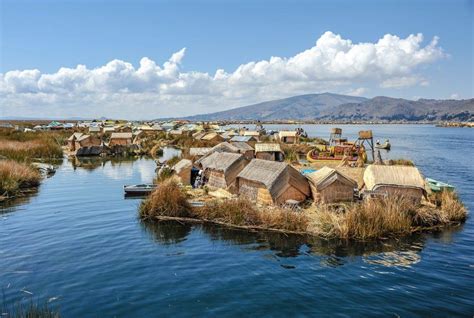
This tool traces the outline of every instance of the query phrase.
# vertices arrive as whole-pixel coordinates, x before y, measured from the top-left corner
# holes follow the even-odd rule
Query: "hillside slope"
[[[265,121],[278,120],[380,120],[393,121],[397,120],[418,121],[424,120],[437,121],[445,120],[466,121],[474,121],[474,99],[460,100],[446,100],[420,99],[416,101],[381,96],[370,99],[365,98],[327,93],[295,96],[288,98],[265,102],[215,113],[192,116],[185,118],[192,120],[261,120]]]

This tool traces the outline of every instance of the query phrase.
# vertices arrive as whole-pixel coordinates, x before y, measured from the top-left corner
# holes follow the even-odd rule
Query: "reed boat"
[[[361,155],[365,163],[367,156],[364,147],[356,146],[353,144],[347,143],[349,144],[336,145],[334,146],[318,145],[313,149],[308,152],[306,158],[308,162],[322,162],[326,161],[330,162],[339,161],[346,159],[351,162],[356,162]]]
[[[453,191],[455,188],[455,187],[449,184],[429,178],[427,178],[425,179],[427,184],[433,192],[449,191]]]

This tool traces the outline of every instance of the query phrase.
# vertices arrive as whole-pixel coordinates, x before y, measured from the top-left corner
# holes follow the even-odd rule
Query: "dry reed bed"
[[[45,132],[25,133],[21,132],[0,130],[0,157],[4,157],[18,161],[28,161],[34,158],[43,158],[50,159],[61,158],[63,155],[61,146],[64,144],[66,136],[64,132],[60,133],[54,132]]]
[[[12,160],[2,160],[0,163],[0,195],[5,195],[10,196],[15,194],[19,191],[23,189],[38,186],[40,181],[40,175],[38,171],[32,167],[26,164],[16,162]]]
[[[365,201],[335,208],[325,205],[321,205],[303,212],[297,212],[275,207],[258,208],[253,204],[247,201],[239,199],[217,200],[209,202],[203,207],[191,207],[186,194],[174,180],[167,180],[149,197],[140,205],[140,215],[143,219],[176,220],[199,222],[210,222],[230,226],[251,229],[263,229],[291,233],[308,234],[322,237],[363,240],[405,235],[418,231],[464,222],[467,217],[467,211],[454,192],[444,192],[438,196],[432,207],[426,206],[416,207],[409,201],[402,198],[390,198]]]
[[[167,220],[172,219],[188,221],[197,221],[197,220],[241,228],[254,229],[262,229],[302,234],[305,233],[307,226],[307,217],[303,214],[299,213],[277,208],[257,209],[254,205],[247,201],[239,199],[230,199],[222,201],[214,201],[208,202],[204,207],[193,207],[189,204],[187,195],[174,180],[168,180],[161,184],[155,192],[150,195],[150,197],[143,201],[139,209],[140,216],[144,219],[160,219]]]

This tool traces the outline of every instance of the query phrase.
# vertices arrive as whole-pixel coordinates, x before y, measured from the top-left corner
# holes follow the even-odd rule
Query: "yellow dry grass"
[[[10,160],[2,160],[0,163],[0,195],[12,195],[21,189],[31,187],[38,186],[40,179],[40,175],[37,170],[26,164],[20,163]]]

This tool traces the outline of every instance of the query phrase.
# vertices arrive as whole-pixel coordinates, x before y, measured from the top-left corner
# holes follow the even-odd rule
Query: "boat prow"
[[[426,183],[431,190],[431,191],[435,192],[448,191],[454,191],[455,189],[455,187],[449,184],[429,178],[426,178]]]

